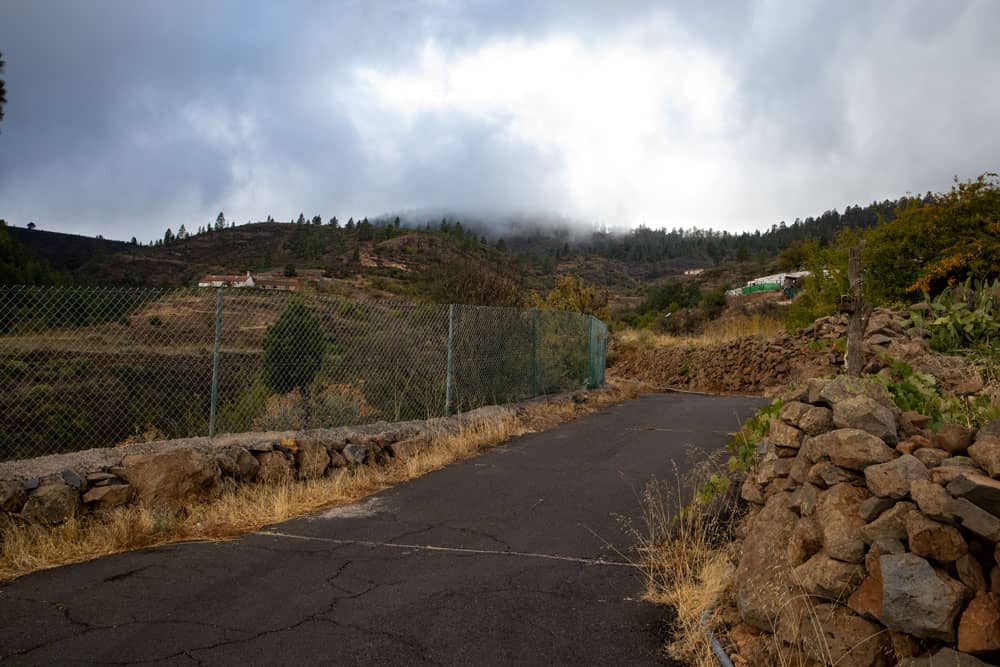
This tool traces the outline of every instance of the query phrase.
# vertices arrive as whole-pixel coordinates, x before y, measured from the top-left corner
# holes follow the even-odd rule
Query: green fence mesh
[[[0,461],[133,442],[246,431],[298,429],[433,417],[603,383],[608,329],[598,319],[574,313],[453,305],[421,305],[398,302],[355,302],[332,297],[246,289],[181,289],[0,287]]]

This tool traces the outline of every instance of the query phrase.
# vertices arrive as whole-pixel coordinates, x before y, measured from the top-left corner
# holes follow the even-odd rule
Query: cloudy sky
[[[167,226],[196,228],[224,210],[229,220],[286,219],[301,212],[342,217],[445,208],[453,211],[557,215],[590,224],[753,228],[908,192],[945,191],[955,175],[965,178],[1000,168],[1000,39],[1000,2],[948,0],[677,2],[555,0],[524,2],[427,0],[338,2],[74,0],[5,0],[0,3],[0,50],[5,60],[9,103],[0,130],[0,217],[20,226],[34,220],[42,228],[119,238],[160,236]]]

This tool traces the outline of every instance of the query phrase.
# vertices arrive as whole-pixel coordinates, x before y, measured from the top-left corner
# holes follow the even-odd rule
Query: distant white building
[[[684,276],[693,276],[700,275],[704,272],[705,268],[698,268],[694,269],[689,269],[684,271]]]
[[[759,291],[775,291],[792,290],[801,288],[803,279],[811,275],[810,271],[800,271],[796,272],[786,272],[760,277],[747,281],[745,286],[727,291],[727,296],[734,296],[747,295]]]
[[[198,283],[198,287],[206,288],[231,287],[241,288],[244,287],[254,287],[255,283],[254,279],[248,270],[245,276],[239,275],[207,275],[201,278]]]

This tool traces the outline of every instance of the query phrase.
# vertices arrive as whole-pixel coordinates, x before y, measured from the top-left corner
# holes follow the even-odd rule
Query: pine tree
[[[217,231],[222,231],[225,227],[226,220],[222,211],[221,210],[216,219],[215,227]]]
[[[304,225],[306,221],[305,222],[304,214],[300,212],[295,224]]]
[[[184,224],[182,224],[179,229],[177,235],[177,239],[180,240],[187,239],[188,235]]]
[[[329,225],[334,229],[339,229],[339,224],[338,220],[336,216],[332,216],[329,221]]]
[[[175,237],[171,229],[167,228],[164,234],[163,241],[163,245],[169,245],[173,242]]]

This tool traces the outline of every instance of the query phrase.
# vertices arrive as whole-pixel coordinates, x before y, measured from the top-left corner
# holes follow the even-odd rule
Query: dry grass
[[[278,522],[306,515],[324,508],[351,503],[378,491],[433,471],[525,433],[547,429],[607,405],[634,398],[638,390],[629,384],[610,384],[607,390],[590,393],[587,403],[577,404],[569,398],[508,409],[493,418],[468,425],[457,432],[433,437],[429,445],[410,457],[393,460],[386,465],[343,469],[326,478],[278,485],[231,485],[226,487],[220,497],[210,502],[194,505],[179,513],[157,512],[141,506],[119,508],[103,515],[78,518],[52,528],[17,523],[0,518],[0,581],[12,579],[30,572],[119,552],[179,541],[227,539]]]
[[[705,332],[699,335],[691,335],[687,336],[657,333],[647,330],[627,329],[618,334],[618,339],[623,345],[647,348],[677,346],[701,347],[728,342],[741,338],[751,336],[773,337],[785,331],[785,326],[778,317],[758,314],[731,316],[707,323]]]
[[[643,526],[636,532],[640,561],[647,578],[646,600],[673,608],[675,616],[665,651],[670,658],[699,667],[715,666],[718,662],[712,652],[706,630],[715,625],[716,604],[727,594],[733,576],[732,551],[734,544],[734,528],[738,519],[735,496],[730,492],[703,503],[694,502],[691,489],[697,489],[717,467],[710,463],[700,467],[695,474],[671,487],[661,482],[650,482],[642,494]]]

